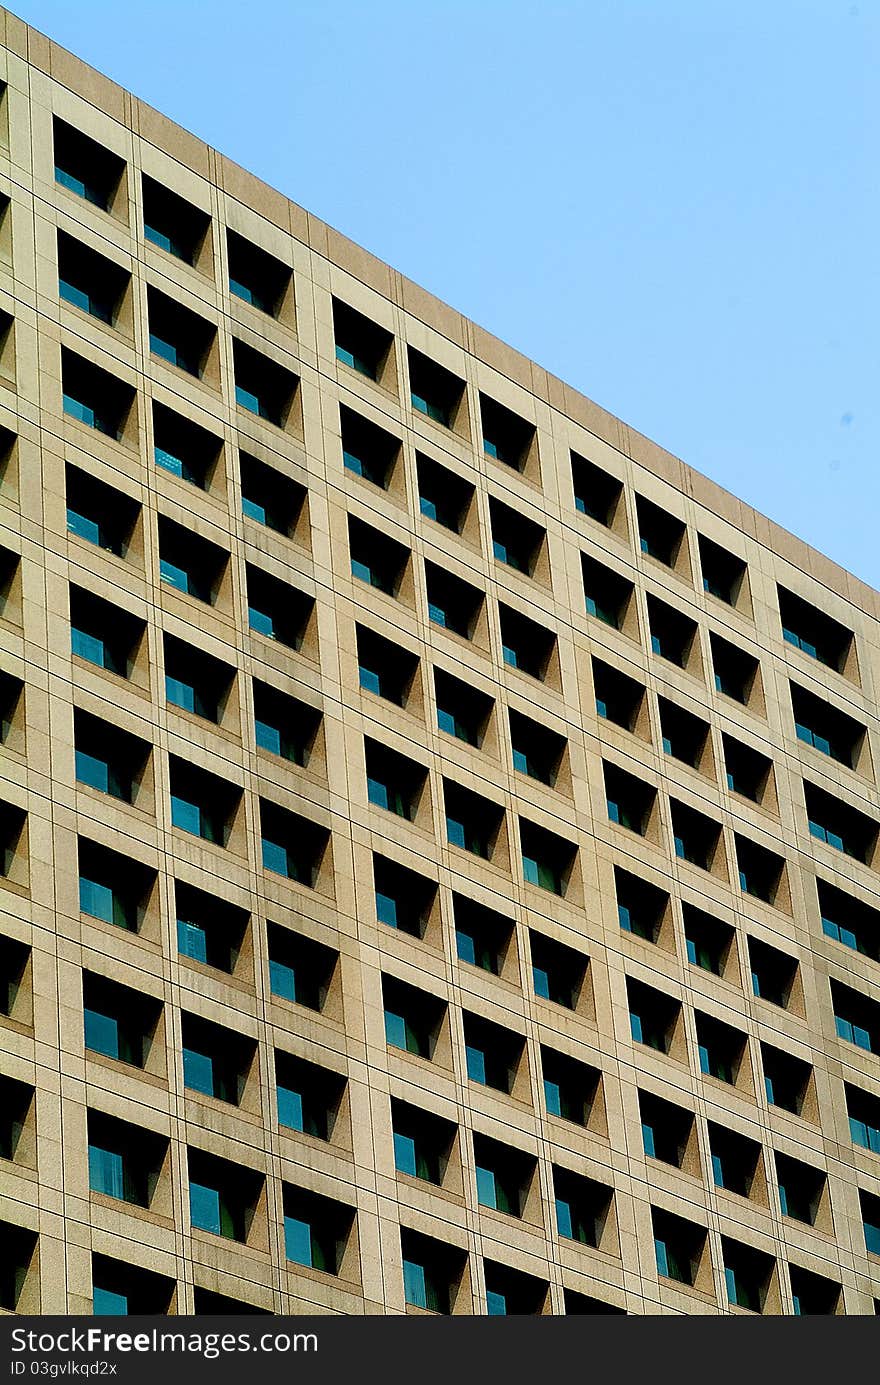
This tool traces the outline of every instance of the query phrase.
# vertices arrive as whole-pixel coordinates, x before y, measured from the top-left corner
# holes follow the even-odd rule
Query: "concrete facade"
[[[0,1299],[6,1312],[91,1313],[96,1285],[106,1310],[204,1312],[240,1305],[274,1313],[874,1313],[880,1287],[880,912],[878,880],[880,596],[5,12],[0,12],[0,351],[3,916],[0,931]]]

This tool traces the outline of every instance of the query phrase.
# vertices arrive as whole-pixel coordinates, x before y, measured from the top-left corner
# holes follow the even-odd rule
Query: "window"
[[[584,457],[572,452],[571,462],[575,509],[608,528],[618,527],[616,522],[623,517],[623,486],[621,482]]]
[[[629,731],[647,735],[647,728],[644,720],[645,686],[613,667],[593,657],[592,668],[597,715]]]
[[[542,1083],[546,1109],[549,1115],[557,1116],[580,1126],[593,1128],[601,1133],[603,1121],[600,1072],[575,1058],[542,1045],[541,1050]]]
[[[656,809],[656,789],[614,765],[603,761],[603,768],[607,807],[609,820],[643,836],[647,835]]]
[[[283,429],[290,420],[300,381],[291,371],[234,338],[233,343],[233,358],[236,402],[240,408]]]
[[[484,593],[459,577],[429,561],[425,561],[425,575],[427,602],[429,619],[435,624],[468,640],[473,639],[485,601]]]
[[[627,989],[631,1036],[633,1041],[644,1045],[667,1055],[677,1042],[681,1021],[681,1006],[679,1001],[636,980],[627,978]]]
[[[525,1037],[501,1026],[465,1011],[463,1017],[466,1063],[468,1080],[508,1094],[514,1093],[521,1075],[525,1074]]]
[[[474,793],[443,779],[444,807],[448,843],[487,860],[493,858],[504,818],[504,808]]]
[[[484,1260],[484,1271],[486,1295],[486,1313],[491,1316],[504,1315],[542,1315],[545,1311],[548,1293],[548,1285],[546,1281],[489,1260]]]
[[[216,339],[216,329],[213,324],[149,286],[147,292],[149,327],[149,347],[153,355],[198,378],[204,375],[209,353]]]
[[[109,325],[115,325],[122,301],[130,282],[130,275],[116,264],[62,231],[57,232],[59,291],[60,298],[85,312],[96,319]]]
[[[412,408],[448,428],[455,427],[462,409],[465,393],[465,383],[451,372],[409,346],[408,353],[411,399]]]
[[[853,632],[801,598],[779,586],[777,590],[783,639],[812,658],[836,671],[853,676],[855,672],[853,659]]]
[[[663,750],[667,754],[696,769],[711,773],[712,757],[708,723],[665,698],[659,696],[658,701]]]
[[[91,1191],[142,1207],[150,1206],[168,1151],[168,1139],[152,1131],[89,1109],[87,1118],[88,1136],[88,1163],[89,1185]]]
[[[385,490],[390,487],[395,466],[401,450],[400,440],[375,424],[340,404],[340,418],[343,462],[345,469]]]
[[[658,943],[669,913],[669,897],[666,892],[615,865],[614,873],[618,920],[622,930],[652,943]]]
[[[187,1151],[187,1164],[191,1227],[241,1243],[247,1243],[264,1190],[264,1176],[247,1167],[190,1147]]]
[[[479,1205],[519,1218],[523,1216],[536,1170],[536,1160],[518,1150],[475,1132],[473,1136],[477,1200]]]
[[[259,748],[299,766],[307,766],[310,761],[322,721],[322,715],[320,710],[261,681],[253,679],[255,740]]]
[[[652,1207],[651,1212],[656,1262],[658,1275],[689,1286],[697,1283],[705,1256],[707,1236],[706,1229],[663,1210]]]
[[[333,1137],[339,1120],[346,1087],[346,1078],[342,1075],[290,1054],[276,1050],[274,1058],[278,1120],[282,1131],[293,1131],[327,1141]]]
[[[267,930],[269,987],[271,994],[317,1012],[325,1011],[336,978],[339,959],[338,952],[322,943],[274,923],[268,923]]]
[[[442,1186],[457,1128],[453,1123],[392,1097],[391,1106],[395,1167],[398,1172],[438,1186]]]
[[[827,1181],[825,1173],[821,1170],[785,1155],[775,1152],[775,1163],[781,1211],[783,1216],[814,1226],[821,1220],[827,1220],[827,1209],[821,1205],[827,1201],[826,1185]]]
[[[126,168],[122,159],[63,120],[53,117],[54,168],[55,182],[103,211],[113,211],[116,201],[122,202],[122,195],[117,198]]]
[[[95,789],[130,804],[138,801],[145,776],[151,748],[147,742],[79,709],[74,709],[75,770],[77,782]]]
[[[23,681],[0,670],[0,744],[11,750],[23,752],[25,747],[25,701]]]
[[[497,561],[526,575],[533,576],[545,552],[546,540],[546,529],[494,498],[490,498],[489,505],[494,557]]]
[[[674,849],[676,857],[709,872],[716,866],[716,860],[722,871],[724,858],[720,824],[675,799],[670,799],[670,810]]]
[[[223,847],[227,846],[234,830],[242,796],[240,787],[175,756],[170,756],[169,762],[171,821],[173,826],[209,842]]]
[[[499,618],[503,661],[508,667],[519,670],[540,681],[558,681],[558,669],[557,637],[554,632],[507,606],[499,602]]]
[[[768,1103],[796,1115],[803,1115],[809,1119],[812,1102],[812,1069],[808,1063],[762,1042],[761,1051],[765,1082],[765,1090]]]
[[[872,1053],[880,1053],[880,1003],[832,979],[830,983],[835,1026],[838,1037]]]
[[[755,710],[761,710],[758,705],[760,681],[758,659],[711,632],[710,643],[715,687],[717,691],[744,705],[755,705]]]
[[[690,964],[720,976],[725,975],[729,961],[732,967],[735,959],[734,932],[732,927],[692,905],[684,903],[682,909],[687,959]]]
[[[227,246],[230,293],[273,317],[279,317],[290,287],[292,276],[291,269],[275,256],[245,239],[233,230],[227,229]]]
[[[330,833],[328,829],[312,821],[261,798],[260,807],[261,852],[263,869],[312,888],[317,886],[322,865],[329,854]]]
[[[789,1272],[794,1315],[833,1315],[839,1312],[841,1289],[840,1284],[799,1267],[790,1265]]]
[[[494,705],[492,698],[469,685],[435,667],[433,676],[437,706],[437,723],[440,730],[468,744],[478,747],[482,745],[486,730]]]
[[[450,1314],[453,1310],[467,1258],[464,1252],[442,1242],[401,1227],[401,1250],[403,1269],[405,1302],[410,1306],[438,1314]]]
[[[165,700],[175,707],[202,717],[214,723],[221,722],[229,700],[236,671],[230,666],[166,633],[163,637],[165,672]]]
[[[878,824],[874,820],[815,785],[805,781],[803,787],[810,834],[818,840],[853,858],[869,865],[872,863],[878,835]]]
[[[637,495],[635,500],[639,534],[640,551],[672,569],[676,566],[681,556],[686,560],[687,552],[685,541],[686,527],[682,521],[643,496]]]
[[[158,523],[159,545],[159,576],[166,585],[209,605],[217,604],[221,586],[229,564],[230,553],[164,516],[160,515]]]
[[[713,1179],[716,1188],[723,1189],[747,1198],[754,1193],[760,1193],[761,1153],[761,1144],[746,1137],[729,1128],[710,1121],[708,1125],[709,1142]]]
[[[420,765],[374,740],[365,737],[364,748],[368,799],[370,803],[409,821],[416,819],[427,778],[427,772],[424,766]]]
[[[24,846],[27,815],[24,810],[14,805],[0,801],[0,877],[11,880],[21,877],[17,882],[23,884],[27,882],[26,852]],[[17,863],[17,857],[20,850],[21,856]],[[16,869],[17,864],[21,869]]]
[[[260,569],[247,564],[247,587],[248,620],[251,631],[265,636],[288,648],[299,651],[304,647],[313,616],[315,602],[313,597]]]
[[[82,978],[82,991],[84,1014],[84,1040],[86,1050],[142,1069],[154,1067],[153,1058],[161,1059],[161,1047],[157,1037],[163,1008],[160,1001],[96,974],[84,970]]]
[[[0,618],[21,627],[23,611],[22,604],[21,563],[20,554],[8,549],[0,547]]]
[[[453,893],[453,899],[456,951],[459,960],[495,975],[503,974],[508,957],[512,957],[514,925],[511,919],[458,893]]]
[[[263,1315],[272,1315],[268,1310],[231,1297],[202,1288],[194,1284],[193,1291],[194,1316],[215,1316],[246,1315],[250,1316]]]
[[[724,1083],[736,1085],[741,1071],[747,1076],[748,1064],[743,1063],[746,1052],[746,1039],[744,1035],[723,1022],[697,1011],[695,1017],[700,1071]]]
[[[129,497],[95,478],[79,468],[68,463],[65,469],[68,532],[122,559],[127,554],[140,513],[141,506]]]
[[[723,733],[722,739],[727,787],[730,791],[757,803],[762,803],[772,782],[772,760],[751,747]]]
[[[866,734],[866,727],[843,712],[836,706],[791,682],[790,692],[797,739],[850,768],[858,768]]]
[[[612,628],[638,635],[633,597],[634,589],[632,582],[583,553],[581,558],[586,613]]]
[[[340,1273],[343,1258],[354,1225],[355,1213],[353,1209],[326,1197],[285,1184],[283,1189],[285,1254],[288,1261],[333,1275]]]
[[[880,912],[863,901],[818,878],[816,882],[823,935],[875,960],[880,960]]]
[[[510,708],[509,719],[514,770],[550,787],[555,786],[567,747],[566,738]]]
[[[723,1266],[728,1303],[761,1314],[765,1307],[774,1271],[775,1262],[772,1257],[751,1247],[733,1241],[726,1237],[722,1237]]]
[[[595,1248],[600,1247],[607,1225],[610,1230],[610,1214],[613,1195],[611,1190],[591,1179],[554,1165],[552,1170],[557,1232],[559,1236]]]
[[[79,587],[70,585],[71,654],[124,678],[131,677],[145,631],[145,623],[106,601]]]
[[[619,1307],[568,1288],[563,1288],[565,1315],[627,1315],[625,1310]]]
[[[740,597],[746,597],[746,582],[747,568],[744,561],[701,534],[698,538],[698,543],[703,589],[710,595],[734,607],[740,605]]]
[[[203,249],[210,251],[209,239],[210,219],[208,214],[147,175],[143,175],[142,183],[143,197],[144,239],[187,264],[201,267]]]
[[[348,529],[351,572],[354,577],[390,596],[398,597],[411,552],[404,546],[378,530],[349,515]]]
[[[535,995],[571,1010],[577,1010],[582,997],[586,1000],[585,985],[589,961],[588,957],[565,944],[529,929],[533,991]]]
[[[544,828],[520,817],[519,826],[523,875],[526,882],[563,898],[567,894],[577,853],[576,846]]]
[[[850,1133],[853,1144],[880,1155],[880,1097],[846,1083],[845,1091]]]
[[[93,1253],[91,1258],[92,1272],[92,1311],[94,1316],[145,1315],[166,1315],[172,1312],[175,1293],[175,1283],[173,1279],[131,1264]]]
[[[336,359],[369,379],[385,381],[386,368],[393,343],[393,335],[362,314],[334,297],[332,304]]]
[[[419,665],[418,657],[398,642],[393,642],[364,626],[356,624],[356,635],[359,683],[362,689],[384,698],[398,706],[405,707],[413,691]]]
[[[741,891],[769,904],[784,908],[788,908],[787,887],[784,859],[757,843],[735,834],[735,842],[738,877]]]
[[[373,872],[377,921],[411,936],[421,938],[425,936],[437,898],[437,884],[412,870],[375,853],[373,857]]]
[[[421,514],[455,533],[462,533],[471,513],[474,494],[474,486],[450,470],[422,454],[416,453],[419,505]]]
[[[308,508],[305,488],[277,469],[241,451],[239,460],[243,515],[287,537],[299,537],[299,530],[306,525]]]
[[[203,490],[208,490],[221,456],[222,442],[219,437],[154,400],[152,405],[153,417],[154,460],[157,467],[190,483]]]
[[[31,949],[23,943],[0,934],[0,1015],[18,1020],[29,1024],[32,1020],[30,1000]]]
[[[479,398],[484,454],[520,472],[527,472],[535,459],[536,447],[536,429],[533,425],[481,392]]]
[[[256,1041],[243,1035],[184,1011],[181,1016],[182,1061],[184,1086],[190,1090],[216,1099],[237,1107],[242,1105],[246,1088],[256,1068]]]
[[[249,916],[246,910],[186,883],[175,879],[174,884],[175,918],[178,955],[231,975],[235,972],[246,942]]]
[[[383,976],[382,983],[386,1044],[429,1060],[434,1056],[446,1014],[446,1004],[438,998],[388,976]]]
[[[860,1194],[860,1202],[866,1248],[870,1254],[880,1255],[880,1198],[861,1189]]]
[[[122,854],[79,836],[78,841],[78,883],[80,911],[89,916],[134,932],[139,930],[143,922],[156,881],[156,872]]]
[[[82,357],[63,347],[61,352],[62,366],[62,404],[65,415],[115,440],[122,439],[134,410],[135,393],[133,388]]]
[[[748,945],[753,994],[782,1008],[788,1008],[793,1005],[800,1009],[801,994],[797,959],[753,937],[749,937]]]
[[[683,669],[698,673],[699,651],[698,628],[696,622],[649,593],[647,601],[651,648],[653,653]]]
[[[687,1163],[689,1172],[699,1172],[699,1157],[696,1150],[695,1119],[693,1112],[682,1108],[651,1093],[640,1090],[638,1094],[643,1147],[645,1155],[681,1169]]]
[[[33,1119],[34,1097],[34,1087],[10,1077],[0,1076],[0,1159],[12,1161],[31,1167],[35,1166],[35,1131]]]

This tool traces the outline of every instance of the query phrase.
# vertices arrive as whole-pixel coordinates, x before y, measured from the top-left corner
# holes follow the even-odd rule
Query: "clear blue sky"
[[[14,11],[330,223],[865,579],[880,587],[878,191],[880,0],[371,0],[19,0]]]

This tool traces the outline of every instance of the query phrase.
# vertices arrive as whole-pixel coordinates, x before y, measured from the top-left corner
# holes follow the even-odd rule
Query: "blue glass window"
[[[105,1150],[90,1144],[88,1150],[89,1186],[91,1190],[119,1199],[125,1199],[123,1163],[122,1155],[114,1151]]]
[[[177,918],[177,944],[179,953],[192,959],[207,963],[207,936],[205,928],[198,924]]]
[[[128,1315],[129,1311],[127,1295],[94,1285],[93,1290],[93,1316],[119,1316]]]
[[[284,1126],[302,1132],[304,1127],[303,1099],[300,1093],[292,1089],[279,1085],[277,1089],[278,1113],[279,1123]]]

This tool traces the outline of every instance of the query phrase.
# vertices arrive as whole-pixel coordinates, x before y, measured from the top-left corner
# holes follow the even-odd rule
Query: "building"
[[[19,1312],[501,1313],[875,1313],[880,1295],[880,891],[878,887],[880,596],[5,12],[0,130],[0,353],[3,924],[0,928],[0,1303]]]

